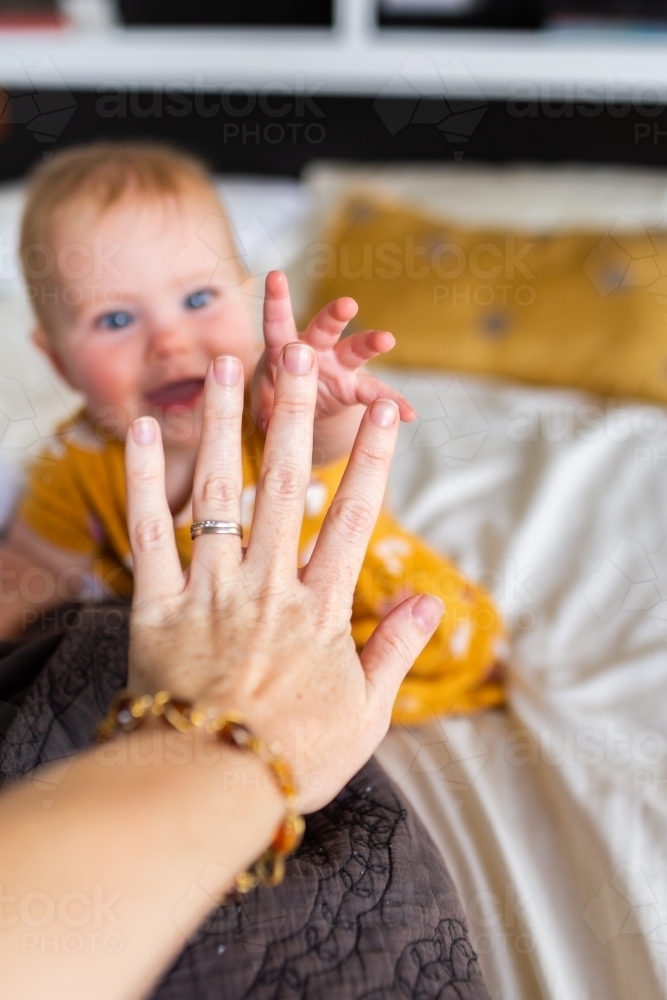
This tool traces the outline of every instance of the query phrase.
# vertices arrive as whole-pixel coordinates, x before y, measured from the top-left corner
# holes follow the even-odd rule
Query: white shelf
[[[556,100],[563,97],[575,100],[634,99],[649,105],[667,102],[667,35],[630,35],[574,33],[462,32],[375,32],[353,24],[330,31],[151,29],[66,30],[61,32],[0,32],[0,87],[88,88],[181,86],[185,89],[218,88],[267,89],[275,96],[278,91],[327,94],[463,96],[507,99],[527,95]]]

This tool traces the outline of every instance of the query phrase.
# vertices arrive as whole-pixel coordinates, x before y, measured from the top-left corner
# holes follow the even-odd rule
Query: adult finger
[[[193,521],[213,520],[240,523],[242,479],[241,433],[242,426],[244,390],[243,367],[239,359],[232,356],[220,356],[212,362],[207,373],[203,402],[203,418],[202,431],[193,484]],[[190,575],[194,587],[203,581],[209,583],[225,575],[230,564],[238,565],[242,559],[241,537],[231,534],[204,534],[193,539],[193,556]]]
[[[317,394],[317,361],[315,353],[308,345],[298,342],[285,346],[277,368],[274,405],[268,429],[255,503],[252,530],[248,546],[247,559],[252,563],[273,567],[277,571],[296,575],[297,557],[306,493],[312,466],[313,419]]]
[[[382,399],[374,402],[364,415],[342,480],[327,514],[312,556],[302,574],[302,581],[317,591],[324,606],[348,617],[354,589],[382,503],[398,431],[398,408],[393,401]]]
[[[128,533],[132,552],[135,587],[135,602],[148,603],[157,602],[180,591],[183,585],[183,576],[175,543],[172,517],[168,505],[165,492],[164,459],[159,425],[153,417],[143,417],[134,421],[127,436],[125,452]]]
[[[371,705],[375,707],[379,716],[388,720],[400,685],[408,671],[437,628],[444,610],[443,602],[433,595],[421,594],[407,599],[390,612],[378,625],[361,652],[360,659],[368,682]]]
[[[263,330],[265,343],[270,356],[271,364],[277,364],[280,352],[285,345],[298,339],[298,335],[294,319],[287,279],[284,273],[280,271],[272,271],[267,274],[265,285],[265,295],[263,309]]]
[[[358,312],[358,306],[354,299],[347,297],[341,297],[325,306],[308,325],[301,338],[316,350],[326,350],[332,348],[336,343],[348,324]]]

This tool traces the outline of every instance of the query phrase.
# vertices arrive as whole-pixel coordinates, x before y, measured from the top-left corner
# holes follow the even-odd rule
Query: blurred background
[[[563,161],[663,164],[666,154],[664,109],[667,102],[667,4],[658,0],[542,0],[249,0],[242,4],[196,0],[188,4],[175,0],[0,0],[0,178],[20,177],[32,160],[58,147],[101,136],[167,138],[205,156],[217,171],[297,175],[311,159],[406,160]]]
[[[31,321],[15,256],[24,180],[31,167],[69,146],[101,139],[158,140],[197,154],[214,171],[235,229],[238,247],[261,292],[262,277],[272,266],[288,269],[296,307],[302,318],[335,294],[354,294],[360,303],[359,323],[393,330],[398,338],[393,364],[470,372],[667,403],[667,327],[667,0],[299,0],[230,2],[163,0],[0,0],[0,311],[4,335],[0,340],[0,453],[21,470],[54,426],[79,402],[31,346],[27,336]],[[334,269],[317,270],[316,247],[324,240],[336,258]],[[408,245],[431,260],[426,280],[407,252]],[[401,248],[401,266],[386,267],[387,248]]]

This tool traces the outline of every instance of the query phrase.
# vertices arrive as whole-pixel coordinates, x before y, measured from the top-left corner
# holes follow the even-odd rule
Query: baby
[[[231,228],[210,177],[196,161],[165,148],[130,144],[98,144],[58,154],[37,171],[29,188],[21,235],[21,263],[36,319],[34,341],[70,385],[81,392],[86,402],[79,416],[64,426],[32,467],[25,493],[0,555],[4,593],[0,607],[0,635],[16,634],[40,610],[70,600],[124,600],[132,594],[132,565],[126,523],[123,461],[124,441],[129,425],[139,415],[153,414],[161,424],[166,460],[166,488],[183,568],[191,561],[191,487],[199,440],[204,376],[212,358],[233,354],[242,360],[248,384],[243,449],[242,519],[245,537],[251,527],[254,495],[273,396],[273,377],[282,346],[300,337],[318,352],[319,374],[313,467],[300,542],[300,563],[307,562],[342,473],[364,407],[379,396],[396,399],[402,419],[415,417],[407,401],[365,370],[365,362],[391,349],[395,340],[389,333],[374,330],[340,339],[357,306],[345,297],[330,304],[298,335],[284,275],[275,271],[267,276],[263,314],[264,351],[257,347],[251,305],[252,281],[240,261]],[[409,723],[451,710],[470,711],[502,703],[503,695],[496,668],[504,630],[491,600],[454,567],[397,524],[385,510],[376,525],[356,591],[352,623],[353,639],[362,647],[382,616],[407,595],[428,590],[443,598],[446,608],[441,625],[403,684],[394,717]],[[21,582],[38,576],[41,586],[21,586]]]

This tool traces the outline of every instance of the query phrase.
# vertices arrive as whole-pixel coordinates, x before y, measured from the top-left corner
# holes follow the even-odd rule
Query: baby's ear
[[[46,356],[61,376],[71,385],[70,381],[59,356],[54,347],[53,339],[42,327],[38,327],[32,330],[31,338],[36,347]]]

